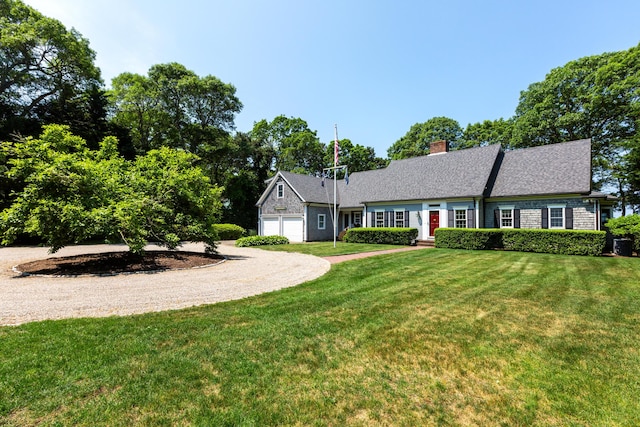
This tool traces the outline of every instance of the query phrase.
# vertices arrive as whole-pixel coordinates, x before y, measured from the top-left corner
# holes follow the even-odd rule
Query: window
[[[404,216],[405,212],[403,211],[395,211],[395,217],[394,226],[397,227],[404,227]]]
[[[384,227],[384,212],[382,211],[376,211],[375,214],[375,227]]]
[[[549,207],[549,228],[564,228],[564,209],[560,207]]]
[[[277,186],[277,198],[283,198],[284,196],[284,184],[282,183],[278,183]]]
[[[513,220],[513,210],[511,209],[501,209],[500,212],[500,228],[512,228],[514,227]]]
[[[466,228],[467,226],[466,209],[457,209],[459,210],[455,210],[455,228]]]
[[[320,230],[324,230],[326,227],[326,214],[318,214],[318,229]]]
[[[353,222],[355,227],[360,227],[362,224],[362,213],[360,212],[354,212],[353,218]]]

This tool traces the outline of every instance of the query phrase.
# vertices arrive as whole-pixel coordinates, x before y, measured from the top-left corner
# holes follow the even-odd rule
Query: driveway
[[[236,248],[232,242],[222,242],[218,252],[228,258],[225,262],[211,267],[144,274],[134,274],[100,277],[87,276],[75,277],[18,277],[11,268],[18,264],[51,256],[67,256],[79,254],[127,250],[123,245],[95,245],[64,248],[54,255],[49,255],[46,248],[22,247],[0,248],[0,325],[16,325],[32,321],[84,317],[104,317],[114,315],[127,315],[183,308],[238,299],[296,285],[324,275],[331,268],[328,260],[309,255],[262,250],[254,248]],[[199,244],[186,244],[181,250],[202,252],[205,248]]]

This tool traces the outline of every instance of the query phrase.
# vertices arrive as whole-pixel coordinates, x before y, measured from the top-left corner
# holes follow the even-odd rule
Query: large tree
[[[113,119],[115,123],[130,130],[130,134],[137,153],[141,154],[151,149],[166,146],[174,148],[180,148],[203,157],[217,155],[222,158],[227,153],[217,153],[215,149],[220,139],[224,140],[234,128],[235,116],[243,106],[235,94],[236,90],[233,85],[220,81],[217,77],[210,75],[201,77],[177,63],[153,65],[146,76],[129,73],[123,73],[113,79],[110,95],[114,103]]]
[[[408,132],[388,149],[388,157],[393,160],[415,157],[429,154],[430,148],[430,143],[439,140],[445,140],[449,141],[451,149],[456,149],[463,136],[463,131],[458,122],[453,119],[445,117],[434,117],[425,122],[412,125]]]
[[[324,147],[317,137],[316,132],[309,129],[307,122],[300,118],[287,117],[281,114],[270,122],[264,119],[255,123],[251,133],[251,137],[264,143],[272,148],[275,154],[274,158],[273,171],[281,170],[314,175],[320,175],[323,168]]]
[[[466,148],[490,145],[493,144],[500,144],[506,148],[510,148],[511,144],[512,120],[505,120],[501,118],[497,120],[486,120],[482,122],[470,124],[465,128],[461,143],[459,144],[461,148]]]
[[[350,139],[341,139],[339,142],[339,164],[347,166],[349,173],[383,168],[387,166],[387,160],[376,156],[374,148],[370,147],[366,147],[359,144],[353,144]],[[334,141],[326,144],[324,161],[327,168],[334,165]],[[337,177],[343,177],[343,172],[339,171]]]
[[[8,139],[12,134],[37,135],[43,123],[59,122],[64,120],[78,131],[94,124],[86,120],[90,117],[90,107],[100,96],[99,92],[102,85],[99,69],[94,65],[95,53],[89,46],[89,42],[74,29],[68,30],[59,21],[44,16],[19,0],[0,0],[0,140]],[[100,119],[104,119],[104,111]]]
[[[89,149],[84,139],[72,134],[67,126],[49,125],[38,139],[29,137],[17,142],[4,142],[1,147],[3,155],[9,155],[9,178],[22,180],[26,185],[9,207],[0,212],[0,240],[3,245],[11,244],[22,234],[39,237],[54,252],[67,245],[98,238],[105,238],[126,243],[131,251],[139,253],[150,240],[172,249],[184,241],[204,241],[209,251],[215,249],[216,234],[213,225],[218,220],[221,207],[220,189],[210,184],[209,180],[199,168],[194,166],[197,157],[184,151],[165,148],[151,151],[133,161],[127,161],[118,154],[116,137],[107,137],[102,141],[98,150]]]
[[[514,121],[512,142],[515,147],[526,147],[592,137],[593,156],[596,187],[611,185],[617,189],[624,209],[628,194],[634,191],[627,177],[630,172],[626,155],[639,149],[640,85],[640,45],[628,50],[580,58],[552,70],[542,82],[533,83],[521,94]]]

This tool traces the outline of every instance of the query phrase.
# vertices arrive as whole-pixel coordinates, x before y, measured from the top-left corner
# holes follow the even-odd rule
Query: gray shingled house
[[[419,230],[418,240],[432,240],[438,227],[475,228],[535,228],[600,230],[603,224],[611,215],[614,198],[603,193],[591,191],[591,142],[587,139],[505,152],[499,144],[450,152],[445,141],[433,142],[430,155],[391,162],[387,168],[349,174],[349,184],[343,180],[337,181],[338,231],[351,227],[414,227]],[[333,240],[333,181],[328,179],[324,184],[322,178],[279,171],[271,180],[256,205],[259,210],[259,234],[264,235],[284,235],[293,242]]]

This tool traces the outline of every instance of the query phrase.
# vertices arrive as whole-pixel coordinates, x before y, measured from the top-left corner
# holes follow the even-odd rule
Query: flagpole
[[[334,125],[335,134],[334,157],[334,222],[334,232],[333,247],[336,248],[337,230],[337,176],[338,156],[339,146],[337,130],[337,124]]]

